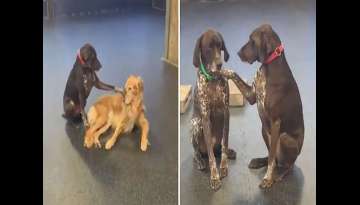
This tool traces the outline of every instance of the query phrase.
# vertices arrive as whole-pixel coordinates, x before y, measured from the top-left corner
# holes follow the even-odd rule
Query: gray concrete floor
[[[249,35],[253,29],[263,23],[270,23],[278,34],[283,42],[287,59],[299,87],[302,100],[305,124],[305,138],[302,152],[297,160],[295,169],[284,181],[274,185],[267,193],[259,189],[258,185],[265,173],[265,169],[255,170],[249,170],[247,166],[250,160],[255,157],[263,157],[268,153],[262,138],[260,121],[256,107],[248,104],[243,108],[231,108],[229,145],[237,151],[237,159],[231,162],[229,168],[229,175],[223,180],[221,189],[216,193],[209,189],[209,171],[204,173],[199,171],[194,167],[193,158],[193,150],[190,143],[189,130],[192,108],[188,112],[181,116],[180,123],[180,179],[181,204],[274,204],[278,205],[287,204],[299,204],[308,205],[316,203],[316,72],[316,24],[315,1],[261,1],[257,0],[231,1],[226,0],[222,3],[205,3],[193,2],[181,4],[181,62],[180,83],[194,85],[196,78],[195,71],[192,64],[192,56],[196,39],[209,27],[215,28],[223,34],[230,56],[229,62],[224,65],[237,71],[243,78],[252,80],[257,68],[261,64],[257,63],[251,65],[242,63],[236,54],[240,47],[246,43]]]
[[[165,65],[160,61],[164,48],[164,32],[165,18],[163,12],[147,9],[139,11],[129,10],[115,15],[74,18],[62,18],[51,24],[44,23],[43,38],[43,174],[43,196],[44,204],[77,204],[81,205],[96,204],[177,204],[178,198],[178,156],[177,83],[177,70]],[[131,74],[137,74],[143,77],[145,87],[145,103],[150,124],[150,139],[151,146],[146,153],[140,152],[139,131],[121,137],[111,151],[93,149],[87,151],[83,146],[83,127],[69,124],[61,117],[62,111],[62,99],[66,81],[75,60],[76,51],[86,42],[92,43],[96,49],[103,67],[98,74],[102,81],[122,87],[126,79]],[[107,93],[93,88],[86,109],[100,96]],[[105,142],[106,137],[100,141]]]

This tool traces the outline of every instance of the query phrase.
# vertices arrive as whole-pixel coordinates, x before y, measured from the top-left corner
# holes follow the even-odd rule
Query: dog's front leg
[[[225,109],[224,118],[224,122],[223,135],[221,143],[221,154],[220,173],[220,178],[223,178],[227,176],[228,174],[228,147],[229,129],[229,109]]]
[[[228,79],[232,79],[235,84],[247,100],[252,106],[256,101],[256,95],[253,89],[252,90],[252,86],[248,85],[237,73],[232,70],[226,69],[221,69],[221,71],[220,72],[222,76]]]
[[[139,117],[138,121],[137,122],[138,125],[141,129],[141,145],[140,147],[142,151],[146,151],[147,149],[147,145],[149,145],[148,139],[149,127],[149,123],[144,114],[143,112]]]
[[[278,119],[277,120],[271,121],[270,136],[269,135],[270,143],[270,147],[268,157],[268,165],[266,173],[259,186],[262,188],[267,188],[271,187],[274,182],[274,172],[276,165],[276,151],[280,134],[280,129],[281,121],[282,120]]]
[[[80,92],[79,95],[80,110],[82,119],[84,124],[85,128],[89,128],[89,124],[87,118],[87,114],[85,112],[85,101],[84,97],[85,98],[82,92]]]
[[[214,148],[213,136],[212,136],[210,124],[210,114],[211,113],[207,112],[203,114],[203,128],[205,141],[207,148],[208,155],[209,161],[209,166],[211,174],[210,179],[210,185],[212,189],[216,191],[221,187],[221,183],[218,171],[216,165],[216,161],[213,148]]]
[[[200,149],[200,137],[202,137],[204,136],[202,127],[201,123],[202,121],[200,117],[196,115],[195,117],[194,115],[191,121],[191,142],[193,146],[194,152],[194,159],[196,163],[198,171],[199,170],[205,170],[206,166],[206,163],[201,154]]]
[[[110,149],[112,148],[116,141],[118,137],[121,133],[123,129],[123,126],[122,125],[118,125],[115,130],[111,138],[107,141],[105,145],[105,149],[109,150]]]

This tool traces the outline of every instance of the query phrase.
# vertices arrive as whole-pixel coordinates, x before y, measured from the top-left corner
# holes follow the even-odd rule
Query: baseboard
[[[174,67],[178,68],[178,65],[174,63],[163,57],[161,57],[161,60],[168,64],[169,64]]]

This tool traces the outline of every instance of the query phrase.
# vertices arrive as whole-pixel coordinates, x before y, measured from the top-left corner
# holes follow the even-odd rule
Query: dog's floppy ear
[[[200,65],[200,59],[199,61],[200,54],[201,44],[202,36],[201,36],[197,39],[196,44],[194,49],[193,58],[193,65],[198,68]]]
[[[225,42],[222,36],[218,31],[217,33],[220,38],[222,42],[222,46],[221,50],[225,51],[224,52],[224,59],[226,63],[229,59],[229,57],[230,57],[226,47]]]
[[[138,88],[140,93],[142,93],[144,90],[143,81],[141,77],[140,76],[136,77],[138,78]]]
[[[268,49],[266,48],[268,47],[266,41],[266,37],[265,39],[264,33],[261,33],[259,37],[260,40],[259,47],[257,50],[259,62],[264,63],[268,55],[267,54]]]
[[[91,55],[91,51],[90,50],[91,48],[89,44],[85,44],[84,46],[80,48],[80,50],[79,54],[81,58],[85,63],[86,67],[91,67],[90,62],[89,64],[89,59]]]
[[[277,34],[275,33],[270,25],[265,25],[262,31],[260,36],[261,42],[261,47],[259,50],[259,61],[263,63],[272,52],[276,49],[277,45],[281,44],[281,42]]]
[[[258,50],[257,48],[259,62],[264,63],[269,55],[270,55],[274,48],[273,47],[271,44],[270,40],[268,36],[270,34],[264,33],[266,32],[261,32],[259,36],[260,41],[259,46]]]

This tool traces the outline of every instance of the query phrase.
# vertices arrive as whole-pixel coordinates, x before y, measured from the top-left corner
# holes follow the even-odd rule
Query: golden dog
[[[115,130],[110,139],[106,141],[105,149],[109,150],[112,148],[120,134],[131,132],[136,124],[141,130],[141,145],[140,147],[142,151],[146,151],[148,142],[149,123],[145,116],[145,108],[143,104],[143,82],[140,77],[131,75],[126,81],[125,85],[124,96],[120,93],[100,97],[94,105],[90,107],[88,114],[89,127],[85,133],[84,146],[90,149],[94,144],[100,148],[101,146],[99,139],[100,135],[111,127]]]

